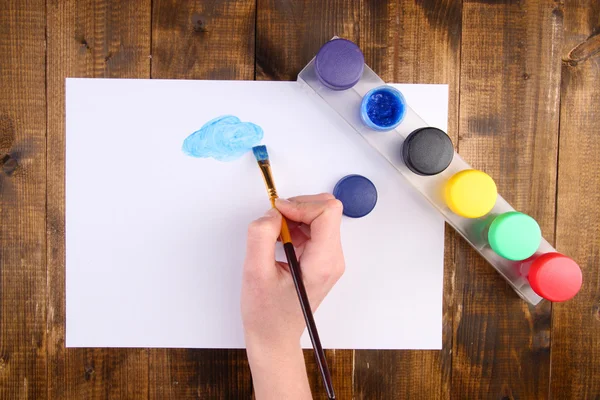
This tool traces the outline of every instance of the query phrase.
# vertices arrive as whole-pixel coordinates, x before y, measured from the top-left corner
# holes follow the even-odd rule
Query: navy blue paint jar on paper
[[[378,195],[374,184],[367,178],[363,176],[354,174],[343,177],[335,186],[333,190],[333,194],[343,205],[343,214],[349,217],[356,218],[360,218],[365,216],[373,210],[377,202]]]
[[[390,86],[380,86],[369,91],[362,99],[360,112],[362,121],[371,129],[379,131],[388,131],[397,127],[402,121],[406,113],[406,102],[402,93],[398,90]]]

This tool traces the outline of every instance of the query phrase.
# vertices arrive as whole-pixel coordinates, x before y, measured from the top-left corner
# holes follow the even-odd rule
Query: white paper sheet
[[[251,152],[238,161],[226,162],[188,157],[180,150],[184,139],[210,119],[227,113],[262,126],[280,196],[288,196],[331,191],[337,180],[348,174],[361,174],[373,180],[380,196],[374,211],[363,219],[344,218],[342,227],[343,245],[347,264],[346,273],[320,307],[315,316],[324,347],[367,349],[440,349],[442,329],[443,219],[377,153],[318,97],[307,94],[294,82],[191,81],[67,79],[66,211],[67,315],[67,347],[137,347],[244,348],[239,306],[241,275],[247,224],[270,207],[262,179]],[[397,85],[413,109],[432,125],[446,130],[448,96],[447,85]],[[306,332],[302,344],[311,347]]]

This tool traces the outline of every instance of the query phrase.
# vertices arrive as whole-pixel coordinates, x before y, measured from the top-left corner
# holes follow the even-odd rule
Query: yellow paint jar
[[[467,169],[454,174],[446,183],[444,189],[444,198],[447,205],[451,211],[463,217],[470,218],[479,218],[491,211],[495,204],[497,197],[497,188],[495,183],[491,177],[483,171],[472,169]]]

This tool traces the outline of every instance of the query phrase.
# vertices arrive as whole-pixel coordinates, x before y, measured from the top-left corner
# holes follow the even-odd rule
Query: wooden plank
[[[461,1],[444,1],[392,2],[373,2],[365,1],[361,8],[359,43],[365,54],[366,61],[386,82],[425,83],[444,83],[449,85],[449,110],[448,133],[456,145],[458,136],[458,109],[461,31]],[[453,302],[454,296],[454,253],[458,236],[452,228],[446,226],[443,315],[442,324],[443,334],[442,351],[357,351],[355,367],[355,394],[357,398],[419,398],[430,399],[447,398],[450,394]]]
[[[476,168],[484,170],[495,179],[500,193],[518,210],[532,215],[539,223],[547,240],[552,241],[554,227],[560,67],[559,51],[562,23],[554,8],[558,4],[550,0],[537,0],[525,2],[487,2],[470,0],[463,3],[459,136],[459,149],[462,156]],[[461,241],[457,252],[456,287],[455,307],[452,370],[452,395],[462,398],[548,398],[550,353],[550,304],[544,303],[536,308],[530,307],[518,297],[503,279],[473,250]]]
[[[350,0],[331,0],[291,1],[259,0],[257,4],[256,48],[256,80],[296,80],[297,74],[312,58],[324,43],[336,35],[357,42],[359,38],[358,23],[360,5]],[[326,350],[326,356],[331,373],[336,396],[341,399],[353,399],[353,384],[354,350]],[[304,352],[309,380],[314,398],[327,398],[326,393],[312,351],[306,350]]]
[[[46,165],[45,142],[46,128],[45,105],[45,1],[32,1],[25,4],[18,0],[0,2],[0,286],[0,398],[46,399],[46,334],[45,330],[46,308],[45,301],[46,289],[45,228]]]
[[[256,65],[256,80],[296,80],[297,75],[304,66],[313,58],[321,46],[335,35],[349,39],[358,43],[359,36],[358,23],[360,5],[350,0],[329,0],[323,1],[315,0],[305,1],[299,0],[293,1],[257,0]]]
[[[564,17],[564,39],[561,53],[563,57],[560,114],[560,130],[556,238],[556,249],[574,258],[580,265],[583,271],[583,286],[580,293],[573,299],[567,302],[553,305],[552,332],[551,397],[555,399],[600,399],[600,178],[598,174],[600,170],[600,84],[600,2],[593,0],[581,1],[567,1],[562,9],[557,10],[557,14]]]
[[[249,399],[252,395],[252,388],[251,377],[245,350],[205,349],[155,349],[150,351],[150,399],[171,399],[175,400],[184,399]]]
[[[155,0],[153,4],[152,41],[152,78],[175,79],[254,79],[254,44],[255,0],[189,2],[181,0]],[[149,397],[153,399],[184,399],[199,398],[222,399],[249,399],[252,394],[251,376],[244,350],[159,349],[150,350],[150,388]]]
[[[150,74],[150,0],[91,0],[77,1],[49,0],[47,5],[48,19],[48,54],[47,73],[48,127],[47,149],[48,167],[47,237],[48,281],[48,317],[49,397],[58,399],[69,398],[144,398],[148,396],[148,355],[146,349],[65,349],[65,206],[64,201],[65,103],[64,90],[66,77],[95,77],[148,78]]]
[[[191,2],[184,0],[155,0],[153,4],[152,49],[152,78],[187,79],[252,79],[254,75],[254,45],[255,1],[248,0],[220,1],[216,0],[197,2]]]

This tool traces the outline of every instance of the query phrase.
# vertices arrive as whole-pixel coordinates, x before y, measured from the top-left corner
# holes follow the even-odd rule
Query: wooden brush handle
[[[301,308],[306,322],[307,328],[313,347],[316,359],[329,399],[335,399],[335,395],[332,384],[330,372],[327,363],[321,344],[309,301],[302,278],[300,266],[296,256],[294,248],[291,240],[287,241],[283,239],[283,225],[282,227],[282,240],[289,267],[294,283],[300,302]],[[283,218],[285,229],[287,232],[287,224]],[[289,235],[289,231],[286,233]]]
[[[285,217],[282,216],[281,230],[280,234],[281,242],[284,244],[288,243],[290,244],[292,243],[291,236]]]

